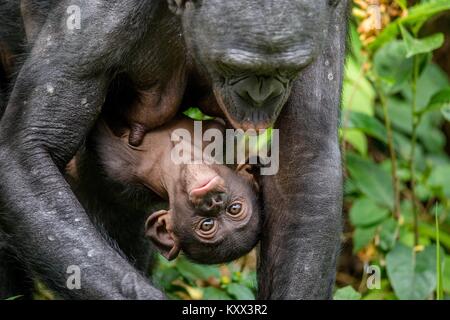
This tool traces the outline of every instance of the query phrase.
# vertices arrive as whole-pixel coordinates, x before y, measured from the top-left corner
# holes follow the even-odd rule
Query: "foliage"
[[[368,289],[366,285],[367,276],[363,270],[338,276],[338,286],[352,285],[361,294],[363,299],[441,299],[450,296],[450,157],[445,148],[447,142],[441,126],[450,119],[450,88],[448,77],[432,60],[433,51],[442,46],[445,37],[441,34],[423,35],[422,30],[426,22],[437,14],[450,9],[450,0],[434,0],[430,1],[416,1],[415,5],[408,7],[405,1],[381,1],[385,15],[391,5],[397,12],[377,31],[367,29],[367,20],[374,17],[370,14],[363,15],[365,1],[356,1],[358,14],[351,27],[351,42],[352,50],[348,57],[343,97],[341,134],[347,177],[345,189],[345,207],[348,211],[351,236],[347,237],[361,266],[378,265],[381,269],[381,289]],[[335,293],[339,297],[356,298],[348,288],[345,295],[341,289]]]
[[[169,262],[160,256],[159,261],[159,272],[156,272],[153,280],[157,286],[163,289],[172,299],[215,300],[229,300],[233,299],[244,300],[254,300],[256,291],[256,278],[254,252],[248,256],[236,262],[220,266],[210,266],[194,264],[182,256],[173,262]]]

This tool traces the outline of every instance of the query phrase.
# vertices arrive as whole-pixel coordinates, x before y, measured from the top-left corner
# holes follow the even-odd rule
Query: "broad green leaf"
[[[419,39],[415,38],[400,24],[400,28],[405,45],[406,49],[406,58],[412,57],[418,54],[428,53],[433,51],[439,48],[443,45],[444,41],[444,35],[441,33],[435,34],[431,36],[425,38]]]
[[[450,87],[448,87],[436,93],[431,99],[429,105],[429,107],[433,107],[437,106],[437,108],[439,108],[443,106],[443,105],[450,104]]]
[[[413,64],[413,60],[410,58],[406,58],[407,52],[404,42],[397,40],[388,43],[375,53],[373,60],[375,73],[381,78],[384,90],[388,93],[394,93],[399,91],[402,87],[412,76]]]
[[[368,198],[364,197],[356,200],[353,205],[350,211],[350,219],[353,225],[359,227],[365,227],[377,224],[386,218],[389,214],[389,210],[385,208],[379,206],[372,200]]]
[[[383,124],[376,118],[363,113],[357,112],[350,112],[349,120],[348,124],[348,128],[354,129],[358,129],[362,131],[368,135],[377,139],[385,143],[387,142],[387,136],[385,128]]]
[[[409,135],[412,131],[412,122],[411,105],[408,101],[399,98],[395,96],[390,96],[387,100],[388,112],[393,128],[402,132]]]
[[[355,150],[359,152],[363,156],[367,155],[368,149],[368,143],[367,138],[364,134],[363,132],[358,129],[349,129],[343,128],[343,135],[345,139],[346,143],[347,142],[355,148]]]
[[[391,217],[383,222],[380,227],[380,232],[379,234],[380,238],[380,242],[379,244],[381,249],[386,251],[390,250],[395,246],[397,233],[398,223],[396,220]]]
[[[206,300],[232,300],[232,299],[225,291],[218,289],[214,287],[208,287],[204,290],[203,295],[203,299]]]
[[[353,234],[353,252],[356,253],[358,252],[365,247],[374,239],[376,232],[376,226],[372,226],[374,227],[362,228],[356,228]]]
[[[354,289],[354,288],[350,286],[346,286],[346,287],[338,289],[336,291],[334,295],[334,300],[360,300],[361,298],[361,294]]]
[[[238,300],[255,300],[255,297],[253,293],[248,287],[236,283],[232,283],[227,286],[227,291],[230,295]]]
[[[435,247],[433,246],[426,247],[423,252],[414,253],[413,249],[402,244],[397,244],[395,248],[386,255],[387,272],[393,288],[398,298],[402,300],[424,300],[431,296],[436,287],[436,272]]]
[[[211,277],[220,278],[220,272],[217,266],[213,266],[201,265],[193,263],[189,261],[184,257],[180,257],[177,261],[176,266],[177,269],[183,277],[192,282],[194,282],[199,279],[203,279],[205,280]]]
[[[380,168],[378,165],[371,161],[360,157],[351,153],[347,153],[347,167],[354,182],[361,191],[364,194],[378,204],[393,209],[393,191],[392,180],[389,173]]]
[[[428,179],[428,185],[429,185],[434,189],[438,191],[442,191],[443,195],[450,198],[450,165],[442,165],[438,166],[434,166],[431,174]]]

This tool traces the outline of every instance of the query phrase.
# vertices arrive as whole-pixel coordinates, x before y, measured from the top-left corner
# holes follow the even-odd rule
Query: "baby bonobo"
[[[175,129],[186,129],[194,136],[194,121],[187,118],[177,118],[166,125],[146,133],[139,147],[134,147],[129,144],[130,129],[123,132],[117,137],[104,122],[100,122],[96,134],[99,159],[108,176],[124,184],[137,184],[144,185],[169,202],[169,209],[156,212],[150,215],[146,222],[145,232],[163,256],[170,260],[175,259],[181,250],[189,259],[199,263],[213,264],[231,261],[249,252],[258,242],[260,227],[260,214],[254,184],[254,178],[244,165],[235,171],[224,165],[203,163],[198,164],[180,163],[173,161],[171,154],[176,143],[172,141],[171,136]],[[223,131],[223,127],[218,121],[204,121],[202,126],[204,131],[213,128]],[[189,148],[194,152],[194,148]]]

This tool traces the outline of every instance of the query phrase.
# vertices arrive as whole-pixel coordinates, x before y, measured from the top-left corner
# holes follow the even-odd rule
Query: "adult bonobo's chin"
[[[170,0],[172,9],[182,17],[183,29],[188,48],[195,62],[211,81],[215,96],[220,107],[235,128],[250,129],[263,129],[273,125],[289,96],[294,80],[302,69],[311,62],[319,49],[323,38],[329,4],[327,0],[318,1],[290,0],[263,1],[257,0],[225,1],[221,0],[182,1]]]

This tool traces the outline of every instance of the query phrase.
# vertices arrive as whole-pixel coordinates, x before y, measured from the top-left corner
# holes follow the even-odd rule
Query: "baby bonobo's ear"
[[[260,189],[259,184],[256,178],[255,172],[255,167],[249,164],[239,164],[236,168],[236,173],[246,179],[253,187],[255,191],[255,192],[259,192]]]
[[[180,252],[180,248],[177,237],[172,233],[173,225],[173,219],[172,212],[165,210],[161,210],[150,215],[146,222],[145,227],[145,233],[147,237],[149,237],[158,250],[166,259],[170,261],[176,258]]]

